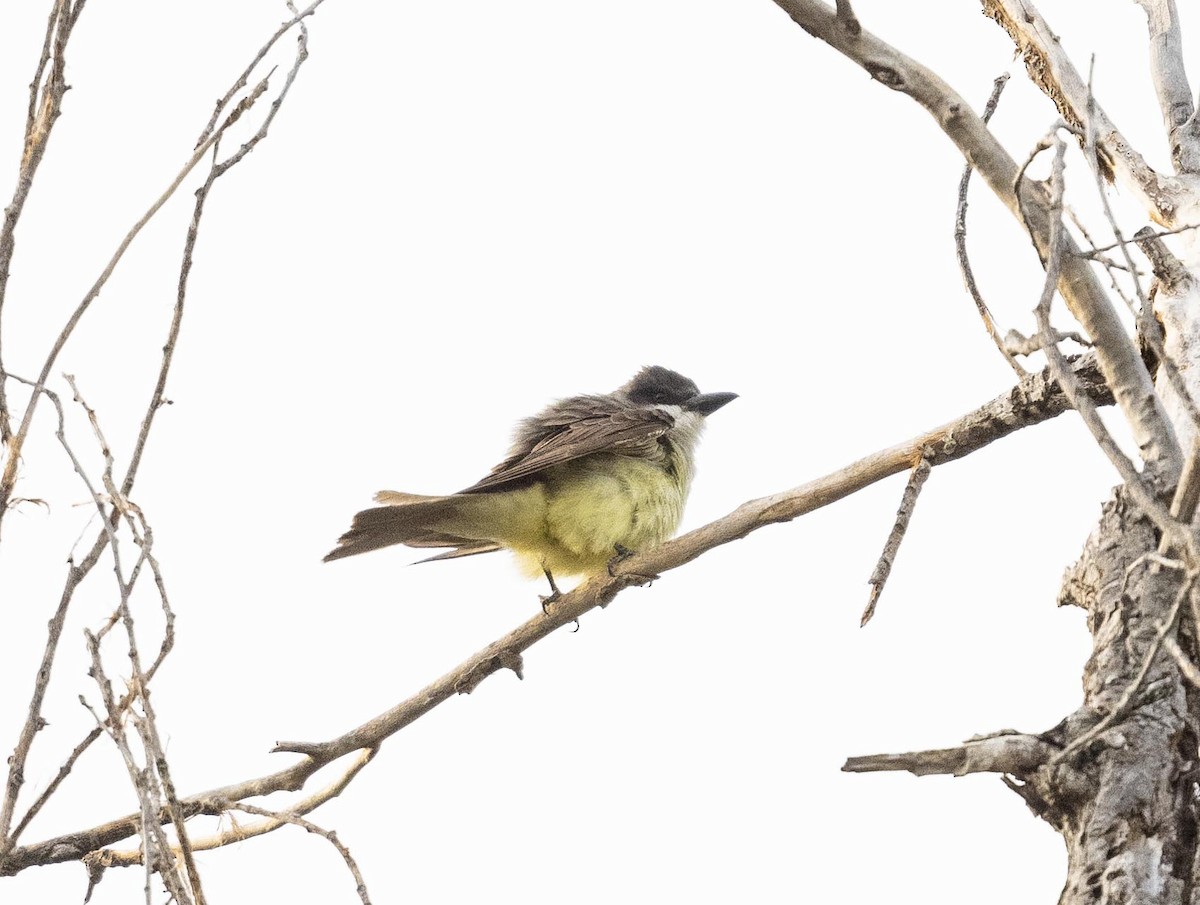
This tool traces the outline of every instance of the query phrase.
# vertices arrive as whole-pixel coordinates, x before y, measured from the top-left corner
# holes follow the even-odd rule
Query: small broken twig
[[[910,473],[894,523],[884,548],[868,582],[872,586],[868,603],[860,619],[860,627],[865,626],[874,615],[877,603],[888,578],[900,545],[905,535],[919,495],[932,469],[931,458],[923,452],[922,457]]]

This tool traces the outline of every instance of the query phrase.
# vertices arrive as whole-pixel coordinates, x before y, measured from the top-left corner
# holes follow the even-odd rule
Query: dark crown
[[[630,401],[636,404],[670,404],[681,405],[698,394],[700,390],[693,381],[674,371],[660,366],[647,366],[640,371],[627,383],[621,389]]]

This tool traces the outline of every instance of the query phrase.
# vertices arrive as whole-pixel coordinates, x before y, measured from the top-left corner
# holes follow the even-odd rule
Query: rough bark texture
[[[1056,741],[1069,745],[1117,707],[1131,686],[1137,686],[1128,714],[1067,758],[1088,781],[1086,794],[1063,788],[1062,762],[1045,764],[1027,778],[1026,799],[1035,793],[1033,808],[1060,830],[1068,847],[1069,873],[1060,903],[1190,903],[1198,900],[1192,889],[1196,857],[1195,759],[1196,739],[1189,707],[1194,690],[1185,685],[1173,658],[1157,641],[1179,597],[1184,573],[1144,558],[1155,551],[1159,540],[1152,526],[1119,493],[1108,503],[1077,564],[1066,574],[1059,603],[1084,606],[1095,643],[1084,673],[1085,704],[1049,735]],[[1194,646],[1190,608],[1184,606],[1180,641],[1186,649]],[[1152,651],[1158,651],[1139,686],[1136,681]]]

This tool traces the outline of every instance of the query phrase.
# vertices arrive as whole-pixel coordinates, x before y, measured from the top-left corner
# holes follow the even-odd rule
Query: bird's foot
[[[617,543],[614,547],[615,555],[607,562],[607,570],[610,577],[615,577],[614,569],[618,564],[634,555],[637,552]]]
[[[625,560],[636,555],[636,551],[631,550],[617,543],[614,547],[615,555],[607,562],[607,570],[610,577],[617,577],[614,571],[615,567]],[[643,574],[630,572],[622,576],[634,584],[641,586],[649,585],[659,578],[659,574]]]
[[[548,615],[550,605],[556,604],[563,594],[556,584],[552,575],[549,569],[544,567],[543,571],[549,583],[551,591],[550,595],[539,595],[543,612]]]

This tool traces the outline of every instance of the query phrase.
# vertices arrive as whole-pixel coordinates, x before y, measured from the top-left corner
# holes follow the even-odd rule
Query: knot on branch
[[[491,656],[483,657],[458,679],[455,685],[455,692],[459,694],[471,694],[485,678],[501,669],[506,668],[512,670],[519,679],[523,679],[523,660],[520,654],[510,649],[504,648]]]
[[[901,90],[905,84],[903,77],[896,69],[887,65],[868,61],[865,65],[867,71],[873,79],[894,90]]]
[[[1180,295],[1190,287],[1193,279],[1189,271],[1173,254],[1159,235],[1150,227],[1143,227],[1134,234],[1134,241],[1150,261],[1154,275],[1159,281],[1164,291],[1169,295]]]

